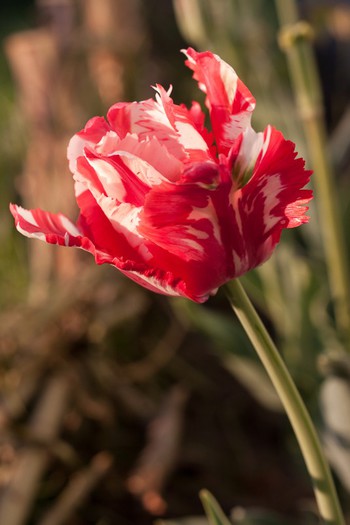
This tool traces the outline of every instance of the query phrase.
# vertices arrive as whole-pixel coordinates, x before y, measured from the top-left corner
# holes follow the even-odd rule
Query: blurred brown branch
[[[69,398],[69,376],[65,374],[58,374],[49,379],[47,386],[42,395],[34,412],[28,427],[31,438],[36,444],[26,446],[17,453],[17,458],[15,462],[13,476],[2,498],[0,509],[0,522],[9,525],[20,525],[26,522],[32,507],[38,484],[49,460],[46,446],[57,438],[66,411]]]
[[[89,494],[99,482],[108,472],[112,466],[113,460],[112,456],[106,452],[100,452],[92,458],[89,466],[75,473],[68,485],[57,500],[49,510],[44,514],[43,518],[39,521],[39,525],[64,525],[78,507],[80,507]]]
[[[170,391],[165,399],[161,408],[158,414],[149,425],[147,435],[147,443],[138,460],[136,466],[127,481],[127,485],[131,493],[140,498],[144,507],[153,514],[158,515],[163,514],[166,509],[166,504],[161,494],[163,488],[174,465],[178,454],[180,439],[181,439],[185,405],[188,398],[188,393],[183,387],[175,386]]]

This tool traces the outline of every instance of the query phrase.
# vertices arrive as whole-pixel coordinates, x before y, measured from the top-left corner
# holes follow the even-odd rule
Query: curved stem
[[[233,309],[241,323],[260,358],[280,398],[289,419],[302,452],[306,466],[312,481],[315,495],[321,517],[329,525],[345,525],[344,519],[330,470],[312,421],[292,378],[277,349],[239,281],[236,279],[225,285],[226,294]]]

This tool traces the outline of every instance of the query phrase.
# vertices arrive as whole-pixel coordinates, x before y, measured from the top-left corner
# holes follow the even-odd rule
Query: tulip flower
[[[101,117],[92,118],[71,140],[68,149],[69,164],[75,183],[75,194],[80,213],[76,224],[62,214],[54,214],[37,209],[27,211],[16,205],[11,205],[17,228],[24,235],[59,245],[82,248],[92,253],[97,264],[110,263],[127,276],[150,290],[172,296],[184,296],[201,303],[226,282],[261,264],[271,256],[284,228],[296,227],[308,220],[305,204],[311,199],[311,190],[303,189],[309,180],[310,171],[305,170],[304,161],[296,156],[294,143],[284,139],[283,134],[270,125],[262,132],[255,132],[250,123],[255,104],[253,96],[230,66],[211,52],[199,53],[190,48],[185,51],[186,62],[199,86],[206,95],[206,105],[209,111],[211,132],[204,126],[205,114],[196,101],[190,107],[174,104],[170,91],[157,84],[155,97],[141,102],[117,103],[109,109],[106,120]]]

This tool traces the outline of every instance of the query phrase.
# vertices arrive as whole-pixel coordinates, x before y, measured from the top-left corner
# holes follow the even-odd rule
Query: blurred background
[[[10,201],[66,214],[74,220],[77,212],[66,156],[67,141],[94,115],[104,115],[112,103],[153,97],[152,84],[173,85],[173,97],[176,103],[203,100],[179,50],[190,45],[199,50],[211,49],[232,65],[258,100],[253,122],[257,131],[272,123],[297,144],[297,150],[311,162],[303,131],[303,116],[297,111],[285,55],[277,45],[282,18],[283,3],[269,0],[5,0],[0,4],[0,246],[0,523],[6,525],[121,525],[161,523],[192,525],[207,524],[197,493],[204,487],[213,492],[234,523],[246,525],[319,523],[311,488],[297,444],[276,396],[238,322],[234,318],[222,292],[202,306],[153,294],[127,280],[113,268],[95,266],[90,255],[26,240],[17,233],[7,206]],[[311,222],[299,231],[287,231],[272,260],[242,279],[282,353],[323,436],[334,468],[337,485],[346,514],[350,513],[350,366],[336,327],[328,288],[317,204],[311,204]],[[312,43],[320,79],[327,140],[347,248],[349,244],[350,100],[350,2],[310,1],[299,2],[297,15],[309,21],[315,34]],[[342,424],[341,435],[335,435],[330,427],[334,419]]]

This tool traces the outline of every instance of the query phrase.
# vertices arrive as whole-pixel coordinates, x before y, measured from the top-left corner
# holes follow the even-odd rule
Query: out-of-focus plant
[[[350,346],[350,314],[349,275],[343,229],[336,190],[335,178],[327,148],[326,136],[321,91],[315,58],[311,47],[312,29],[310,25],[303,21],[299,22],[297,7],[295,0],[276,1],[282,29],[280,33],[280,43],[287,55],[300,116],[302,121],[310,155],[310,161],[315,173],[315,182],[317,190],[320,222],[331,290],[337,331],[346,348]]]

